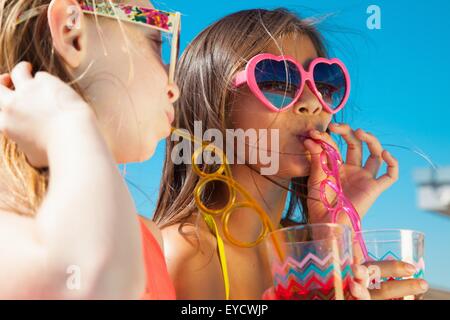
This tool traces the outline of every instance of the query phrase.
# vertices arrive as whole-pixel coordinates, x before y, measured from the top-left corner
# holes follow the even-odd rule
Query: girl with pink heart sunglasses
[[[300,223],[321,223],[336,222],[351,225],[356,231],[359,227],[359,221],[379,196],[395,182],[398,176],[398,163],[374,136],[362,130],[352,130],[348,125],[332,123],[333,115],[344,109],[350,94],[350,78],[346,66],[338,59],[329,57],[322,37],[315,25],[284,9],[271,10],[256,9],[240,11],[225,17],[209,26],[190,43],[180,60],[177,75],[182,95],[176,105],[176,127],[185,129],[193,136],[196,130],[194,122],[201,121],[203,133],[210,129],[219,129],[224,135],[230,129],[254,133],[257,138],[272,128],[279,133],[278,141],[267,138],[268,146],[260,147],[258,139],[252,141],[249,133],[242,164],[234,162],[230,164],[231,177],[266,211],[272,226],[287,226]],[[205,180],[190,163],[175,163],[172,158],[184,141],[169,139],[167,143],[165,163],[160,194],[154,219],[163,230],[168,266],[180,299],[260,299],[272,283],[264,246],[259,241],[268,224],[238,196],[232,213],[228,209],[235,196],[220,179],[208,183],[199,195],[197,186]],[[353,295],[360,299],[383,297],[390,298],[406,295],[421,290],[418,283],[396,281],[378,292],[369,292],[363,287],[361,270],[356,266],[354,272],[356,280],[351,289]],[[249,154],[265,151],[278,154],[278,171],[270,176],[263,176],[264,161],[253,163]],[[381,266],[383,274],[411,275],[406,265],[388,264]],[[347,158],[343,161],[330,133],[341,135],[348,145]],[[217,172],[217,166],[204,164],[199,167],[204,172]],[[363,163],[363,144],[367,145],[371,156]],[[226,155],[229,160],[241,157],[234,147],[234,153]],[[379,176],[382,162],[387,164],[386,172]],[[198,206],[197,199],[202,199],[203,206]],[[236,141],[225,141],[234,145]],[[220,214],[206,214],[207,211]]]
[[[237,88],[247,85],[253,94],[270,110],[274,112],[285,112],[299,101],[306,84],[327,113],[335,114],[345,107],[350,91],[350,76],[344,63],[338,59],[315,58],[309,63],[308,72],[294,57],[284,56],[277,56],[267,53],[257,55],[249,60],[244,70],[235,75],[234,86]],[[339,213],[346,213],[356,234],[361,231],[360,218],[357,212],[340,187],[339,166],[341,165],[340,156],[332,146],[321,140],[315,141],[322,146],[321,161],[324,172],[335,180],[325,179],[320,183],[320,197],[324,205],[330,213],[332,222],[337,223]],[[336,197],[336,205],[330,204],[326,195],[326,187],[332,189]],[[359,243],[365,258],[367,258],[367,248],[360,238]]]

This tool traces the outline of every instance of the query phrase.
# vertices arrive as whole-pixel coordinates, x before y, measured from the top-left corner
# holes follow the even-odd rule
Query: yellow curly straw
[[[211,221],[211,217],[221,215],[224,235],[231,243],[239,247],[248,248],[258,245],[267,235],[275,230],[274,226],[270,220],[268,215],[264,210],[252,197],[233,177],[227,159],[222,150],[213,144],[200,141],[195,137],[188,133],[179,129],[172,128],[172,132],[183,138],[201,146],[195,150],[192,156],[192,162],[193,170],[200,178],[194,190],[194,197],[197,207],[204,216],[206,221]],[[257,239],[252,242],[243,242],[233,237],[228,226],[228,222],[233,211],[238,208],[248,208],[252,209],[257,213],[261,220],[263,227]],[[229,198],[227,203],[223,208],[217,209],[209,209],[203,202],[201,197],[203,190],[207,184],[214,181],[223,182],[227,187],[229,191]],[[223,161],[215,172],[209,173],[202,171],[197,164],[196,160],[205,150],[212,151]],[[279,260],[284,261],[284,255],[278,241],[275,236],[271,234],[270,237],[275,247]],[[242,202],[237,202],[237,192],[241,194],[245,200]]]

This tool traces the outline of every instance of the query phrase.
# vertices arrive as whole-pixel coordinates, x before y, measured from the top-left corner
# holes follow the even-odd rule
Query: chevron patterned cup
[[[360,232],[365,242],[368,251],[369,261],[365,261],[356,243],[354,241],[354,257],[356,262],[365,264],[370,266],[370,261],[384,261],[389,260],[406,262],[416,266],[416,273],[411,278],[424,278],[425,265],[424,260],[424,233],[411,230],[389,229],[384,230],[371,230]],[[385,278],[377,279],[374,272],[371,276],[371,285],[374,286],[384,281],[401,280],[408,278]],[[422,296],[408,296],[399,300],[413,300],[422,299]]]
[[[275,297],[280,300],[352,300],[349,287],[353,277],[351,267],[353,263],[351,230],[346,226],[334,224],[313,224],[286,228],[275,231],[267,238],[272,240],[266,242],[269,260],[271,266]],[[283,253],[282,262],[276,250],[274,243],[278,243]]]

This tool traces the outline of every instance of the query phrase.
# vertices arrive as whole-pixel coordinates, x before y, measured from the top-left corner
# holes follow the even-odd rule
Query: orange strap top
[[[140,216],[139,218],[141,229],[143,245],[143,251],[146,274],[147,279],[145,292],[140,298],[144,300],[176,300],[176,295],[174,287],[169,275],[163,252],[159,244],[145,224],[142,218]]]

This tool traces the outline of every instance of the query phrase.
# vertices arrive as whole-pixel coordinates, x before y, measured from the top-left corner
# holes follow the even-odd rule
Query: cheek
[[[330,114],[329,113],[323,112],[322,118],[322,122],[324,127],[324,132],[327,129],[331,122],[333,118],[334,117]]]
[[[133,97],[135,104],[139,106],[139,119],[151,124],[154,130],[163,125],[167,126],[167,121],[165,113],[170,108],[170,103],[167,92],[167,86],[168,78],[164,67],[152,53],[147,52],[149,56],[137,56],[134,60],[134,64],[135,72],[132,84],[130,88],[130,93]]]
[[[246,130],[249,129],[260,129],[273,128],[274,124],[277,120],[278,114],[273,112],[267,108],[252,94],[249,92],[243,92],[236,97],[231,110],[231,124],[232,128],[238,128]]]

